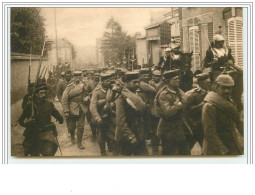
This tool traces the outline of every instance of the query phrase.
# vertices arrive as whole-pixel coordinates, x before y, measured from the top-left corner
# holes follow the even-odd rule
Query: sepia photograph
[[[157,158],[184,157],[201,158],[212,157],[219,158],[228,156],[235,157],[244,156],[244,98],[244,48],[243,39],[247,32],[243,32],[243,7],[171,7],[103,7],[10,7],[10,14],[10,129],[10,153],[11,157],[31,159],[35,157],[46,158],[63,157],[80,158]]]

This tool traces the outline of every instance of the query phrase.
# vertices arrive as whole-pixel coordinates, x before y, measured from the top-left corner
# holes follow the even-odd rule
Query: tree
[[[123,32],[121,26],[112,16],[108,21],[106,25],[106,31],[105,31],[102,43],[102,48],[101,46],[102,51],[105,55],[105,63],[107,63],[109,59],[110,60],[115,61],[116,58],[122,59],[125,54],[126,58],[128,56],[134,51],[135,51],[135,38],[128,35],[127,36],[127,32]]]
[[[11,8],[11,52],[25,53],[28,54],[30,53],[30,49],[32,46],[32,53],[35,54],[40,54],[41,52],[45,36],[45,20],[41,15],[41,9],[39,8]]]

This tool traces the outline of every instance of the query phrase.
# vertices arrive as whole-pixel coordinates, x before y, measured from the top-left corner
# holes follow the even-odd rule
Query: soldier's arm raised
[[[209,144],[215,148],[213,149],[216,153],[217,154],[226,154],[228,151],[226,147],[224,145],[222,141],[219,137],[216,131],[216,120],[217,122],[216,116],[216,112],[215,107],[208,103],[207,103],[203,106],[202,113],[202,123],[204,132],[204,136]]]
[[[182,106],[181,102],[177,102],[172,105],[170,103],[167,97],[167,93],[166,95],[164,92],[159,95],[159,102],[161,110],[161,114],[165,117],[163,118],[168,118],[173,116],[177,114],[182,108]]]

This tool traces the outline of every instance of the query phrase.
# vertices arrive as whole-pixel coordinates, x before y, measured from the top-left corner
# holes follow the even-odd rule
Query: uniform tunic
[[[179,89],[175,91],[166,86],[161,90],[160,90],[155,99],[156,107],[159,107],[160,113],[159,111],[160,118],[161,116],[159,123],[157,132],[158,136],[162,139],[163,155],[175,155],[180,154],[184,155],[186,154],[190,154],[190,148],[188,143],[186,139],[185,127],[186,127],[183,108],[178,107],[175,102],[180,102],[184,105],[186,102],[186,97],[183,91]]]

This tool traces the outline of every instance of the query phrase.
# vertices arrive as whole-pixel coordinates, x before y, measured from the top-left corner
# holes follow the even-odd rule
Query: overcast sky
[[[150,23],[150,12],[162,11],[167,8],[56,8],[57,24],[57,30],[58,38],[65,38],[74,44],[77,49],[78,55],[82,52],[78,51],[89,46],[96,46],[96,38],[100,38],[105,30],[106,24],[109,18],[112,16],[120,23],[123,28],[123,30],[128,32],[128,34],[133,35],[137,32],[142,32],[140,33],[145,34],[144,27]],[[54,17],[54,8],[42,8],[42,13],[46,20],[46,31],[49,38],[55,38]]]

